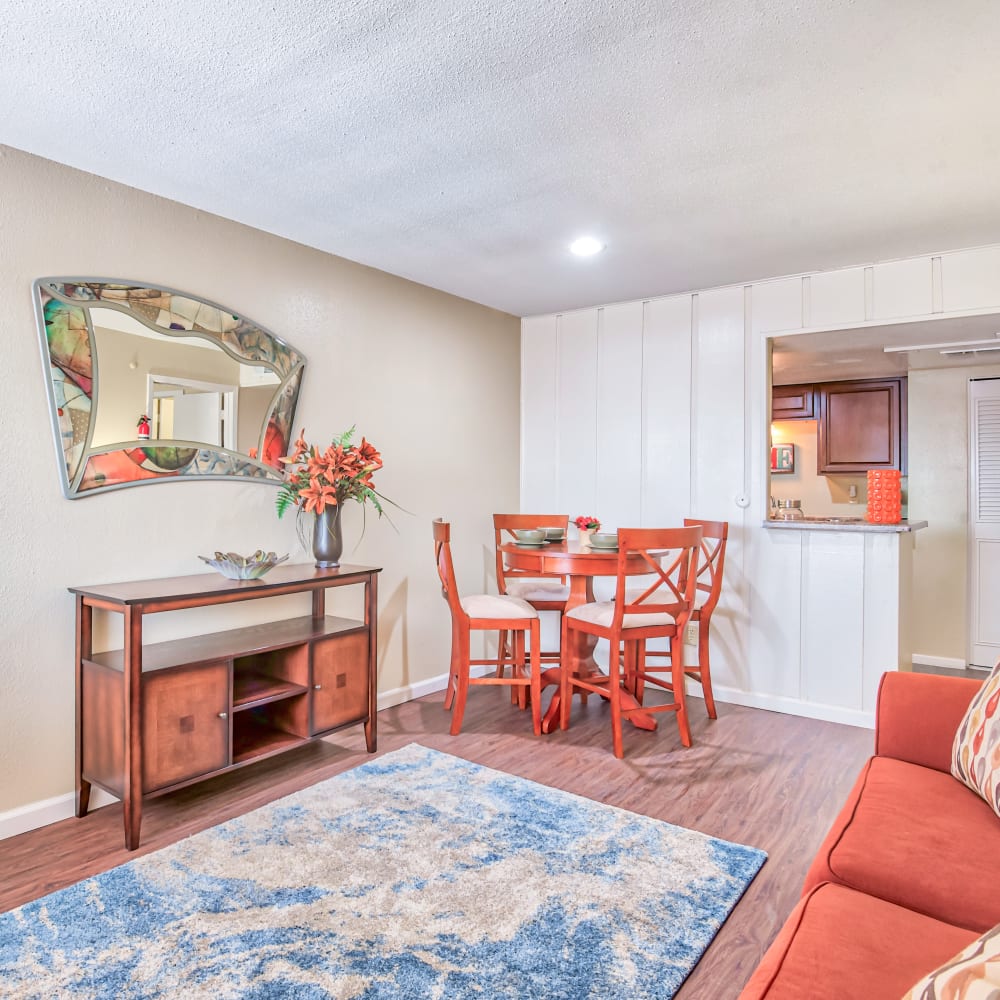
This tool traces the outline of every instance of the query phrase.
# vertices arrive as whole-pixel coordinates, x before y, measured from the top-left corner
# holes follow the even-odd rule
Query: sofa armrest
[[[876,755],[898,759],[948,773],[951,765],[952,746],[957,729],[973,697],[981,687],[982,682],[972,679],[926,674],[891,671],[884,674],[880,684],[877,705],[875,748]]]

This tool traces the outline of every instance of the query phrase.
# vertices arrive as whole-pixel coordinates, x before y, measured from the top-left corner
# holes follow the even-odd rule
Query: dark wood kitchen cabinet
[[[906,473],[906,377],[824,383],[815,386],[818,425],[817,444],[817,470],[819,475],[855,474],[874,469],[898,469]]]
[[[774,385],[772,389],[772,410],[771,417],[772,421],[795,419],[815,419],[814,399],[815,393],[813,385]]]

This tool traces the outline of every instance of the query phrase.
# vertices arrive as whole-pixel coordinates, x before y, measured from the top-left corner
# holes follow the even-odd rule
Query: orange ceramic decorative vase
[[[901,522],[901,475],[899,470],[891,469],[867,470],[868,497],[866,519],[870,524],[895,524]]]

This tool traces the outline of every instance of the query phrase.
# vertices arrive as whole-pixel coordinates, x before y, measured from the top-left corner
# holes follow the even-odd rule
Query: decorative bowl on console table
[[[227,553],[215,552],[213,559],[199,555],[199,558],[225,577],[236,580],[252,580],[259,579],[271,569],[289,558],[288,554],[277,558],[275,551],[265,553],[260,549],[246,557],[232,552]]]

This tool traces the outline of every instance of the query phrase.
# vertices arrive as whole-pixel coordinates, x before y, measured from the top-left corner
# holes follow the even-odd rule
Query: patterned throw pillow
[[[951,773],[987,801],[993,810],[1000,816],[1000,662],[998,662],[980,691],[972,701],[956,733],[952,755]]]
[[[1000,1000],[1000,924],[969,945],[955,957],[923,978],[909,990],[902,1000]]]

